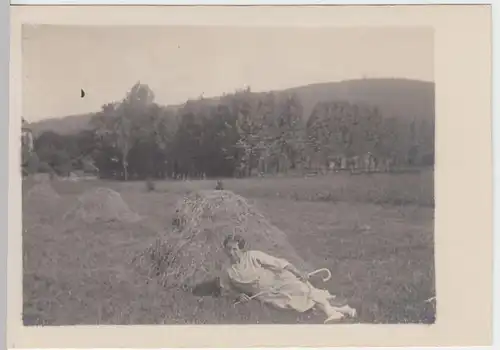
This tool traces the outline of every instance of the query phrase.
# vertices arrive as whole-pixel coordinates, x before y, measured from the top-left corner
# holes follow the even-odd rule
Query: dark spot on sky
[[[81,98],[84,98],[86,94],[84,90],[82,88],[81,90]]]

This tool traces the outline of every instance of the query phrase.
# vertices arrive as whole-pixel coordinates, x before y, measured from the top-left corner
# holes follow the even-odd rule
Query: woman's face
[[[225,250],[230,259],[232,263],[235,263],[239,261],[241,255],[241,251],[238,246],[238,243],[236,242],[230,242],[226,245]]]

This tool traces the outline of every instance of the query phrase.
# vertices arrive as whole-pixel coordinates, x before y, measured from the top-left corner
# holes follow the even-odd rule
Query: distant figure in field
[[[223,184],[222,180],[217,180],[216,187],[215,189],[218,190],[224,190]]]
[[[327,317],[325,323],[342,319],[347,316],[356,317],[356,310],[346,304],[339,306],[331,305],[336,296],[331,295],[329,291],[316,288],[308,281],[309,276],[298,270],[286,260],[273,257],[263,252],[254,250],[245,250],[245,240],[240,235],[228,235],[223,243],[224,248],[231,261],[231,265],[219,279],[221,290],[230,293],[234,291],[243,292],[238,297],[238,302],[245,302],[255,298],[281,309],[290,309],[300,312],[304,312],[316,308],[325,313]]]

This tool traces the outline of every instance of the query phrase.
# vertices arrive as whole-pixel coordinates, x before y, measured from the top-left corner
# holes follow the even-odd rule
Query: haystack
[[[42,181],[36,183],[31,187],[27,193],[27,198],[29,202],[37,201],[49,205],[56,200],[60,198],[59,194],[56,192],[48,181]]]
[[[309,266],[299,256],[288,240],[286,234],[273,225],[244,198],[229,191],[214,190],[210,191],[202,191],[188,195],[179,203],[176,209],[171,232],[167,236],[158,238],[156,242],[134,259],[135,266],[150,278],[154,278],[164,287],[194,286],[217,277],[228,265],[229,261],[223,250],[223,241],[227,234],[239,234],[246,240],[249,248],[263,251],[274,256],[284,258],[300,268],[309,270]]]
[[[141,217],[130,209],[124,201],[119,193],[107,188],[96,188],[86,192],[79,197],[76,205],[69,209],[64,216],[64,220],[79,220],[89,224],[99,222],[107,222],[114,221],[128,223],[134,223],[140,221]]]
[[[60,217],[64,204],[64,200],[54,189],[50,182],[40,182],[32,185],[31,188],[23,188],[22,202],[23,220],[23,229],[28,229],[37,224],[52,224],[52,222]],[[22,187],[26,187],[24,183]]]
[[[33,175],[33,180],[37,183],[39,183],[50,182],[53,176],[53,175],[46,173],[38,173]]]

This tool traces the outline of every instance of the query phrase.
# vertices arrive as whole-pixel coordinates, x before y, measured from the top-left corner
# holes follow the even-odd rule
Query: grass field
[[[200,298],[181,291],[168,292],[152,282],[148,284],[127,265],[131,258],[149,245],[158,235],[168,231],[174,206],[183,195],[191,191],[214,188],[215,181],[157,182],[155,192],[148,192],[144,182],[120,182],[89,181],[81,182],[53,181],[53,187],[61,197],[54,206],[25,202],[23,210],[23,264],[24,324],[29,325],[217,323],[322,323],[322,316],[310,312],[302,315],[270,309],[256,301],[234,307],[231,301],[209,297]],[[432,323],[435,319],[435,305],[424,302],[434,295],[434,223],[433,172],[427,171],[419,174],[335,175],[313,178],[287,178],[233,179],[224,181],[225,188],[245,197],[268,217],[270,221],[287,234],[300,255],[318,268],[327,266],[332,272],[332,278],[325,286],[334,294],[345,297],[359,312],[358,323]],[[130,208],[147,219],[137,224],[110,223],[80,226],[61,221],[62,215],[81,193],[91,187],[110,187],[119,192]],[[26,188],[32,185],[26,180]]]

